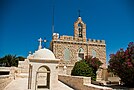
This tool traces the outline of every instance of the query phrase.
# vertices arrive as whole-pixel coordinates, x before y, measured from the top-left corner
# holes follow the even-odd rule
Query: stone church
[[[20,88],[26,88],[24,89],[27,90],[27,88],[30,90],[74,90],[70,87],[69,87],[63,83],[63,85],[60,80],[67,81],[67,82],[70,80],[75,81],[75,82],[67,83],[66,84],[74,85],[78,87],[83,89],[88,87],[88,89],[84,89],[84,90],[88,90],[93,87],[92,86],[88,86],[84,87],[85,85],[89,85],[89,82],[91,85],[91,77],[82,77],[84,78],[79,77],[78,76],[76,80],[76,77],[68,76],[71,74],[71,70],[72,70],[75,63],[75,62],[79,61],[83,59],[88,55],[99,58],[99,59],[103,64],[101,67],[106,69],[106,45],[104,40],[87,39],[86,34],[86,24],[83,22],[81,17],[79,16],[75,23],[74,24],[74,36],[69,36],[65,35],[61,36],[60,37],[58,33],[53,33],[53,37],[50,45],[51,49],[51,50],[44,48],[42,48],[42,44],[41,44],[43,40],[41,38],[37,41],[39,41],[39,45],[38,50],[37,50],[33,53],[29,53],[28,57],[24,60],[26,61],[19,61],[19,64],[17,68],[14,68],[12,77],[17,78],[26,78],[24,83],[26,83]],[[103,76],[102,72],[103,73],[102,69],[99,69],[97,72],[97,81],[98,81],[106,80],[105,71]],[[27,83],[28,85],[28,87],[26,87]],[[19,90],[21,89],[17,89],[15,90]],[[46,42],[46,40],[43,41]],[[74,83],[75,83],[77,84],[75,85]],[[104,79],[103,77],[104,75]]]
[[[74,36],[70,36],[66,35],[59,36],[59,33],[54,33],[53,36],[51,43],[51,49],[55,55],[55,57],[61,60],[59,64],[59,74],[63,74],[64,69],[67,69],[66,74],[71,74],[71,71],[75,63],[76,62],[85,58],[85,56],[90,55],[94,57],[100,58],[98,59],[103,63],[102,68],[105,68],[106,66],[106,47],[105,40],[99,40],[91,39],[87,39],[86,34],[86,25],[83,21],[81,17],[79,16],[77,20],[76,21],[75,23],[74,21]]]

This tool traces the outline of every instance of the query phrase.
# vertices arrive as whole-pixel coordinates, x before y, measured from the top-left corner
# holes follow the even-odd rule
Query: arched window
[[[96,52],[93,48],[92,52],[92,56],[95,57],[96,57]]]
[[[84,52],[83,48],[79,48],[78,53],[78,60],[80,60],[84,59]]]
[[[64,59],[66,60],[70,60],[70,52],[68,48],[67,47],[64,51]]]

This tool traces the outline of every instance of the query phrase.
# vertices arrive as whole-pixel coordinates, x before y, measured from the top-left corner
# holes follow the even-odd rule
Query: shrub
[[[94,68],[93,69],[93,71],[95,74],[96,76],[96,72],[103,63],[97,58],[96,57],[88,56],[87,58],[87,55],[85,60],[89,66],[90,67]]]
[[[87,58],[87,55],[85,59],[75,63],[75,65],[72,71],[71,75],[80,76],[88,76],[92,78],[92,80],[96,80],[96,72],[98,69],[102,64],[101,60],[100,62],[99,59],[95,57],[93,58],[92,56],[88,56]]]
[[[95,76],[93,72],[93,70],[90,66],[89,68],[89,65],[83,60],[76,62],[71,73],[71,75],[78,76],[83,76],[90,77],[94,80],[95,79],[94,75]]]
[[[117,75],[121,78],[121,81],[125,83],[125,85],[129,86],[133,86],[134,84],[134,42],[130,42],[132,43],[129,43],[127,49],[125,50],[121,49],[116,52],[116,54],[111,54],[110,57],[108,69],[111,73],[112,72]]]

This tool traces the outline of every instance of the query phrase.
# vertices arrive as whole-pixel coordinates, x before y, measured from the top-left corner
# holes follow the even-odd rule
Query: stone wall
[[[26,61],[19,61],[18,68],[19,72],[18,70],[18,73],[28,73],[29,71],[29,60],[27,59],[24,60]]]
[[[0,75],[0,90],[2,90],[14,79],[15,79],[19,71],[17,67],[0,67],[0,71],[5,71],[10,73],[7,75]]]
[[[87,77],[77,76],[73,76],[63,75],[59,75],[58,78],[60,81],[66,84],[76,90],[113,90],[111,88],[99,86],[91,84],[91,77]]]
[[[0,90],[4,90],[4,88],[14,79],[8,75],[1,75],[0,78]]]
[[[67,75],[71,75],[72,70],[74,66],[75,65],[69,65],[63,64],[59,64],[59,67],[58,74],[63,75],[63,74]],[[64,66],[66,66],[66,70],[65,71]]]
[[[100,62],[101,60],[104,65],[105,68],[106,62],[106,48],[105,44],[101,44],[87,43],[78,42],[64,41],[53,41],[53,43],[51,43],[51,48],[56,57],[57,58],[63,61],[69,62],[69,64],[73,64],[74,66],[75,62],[79,61],[78,60],[78,52],[81,47],[84,51],[84,56],[90,55],[93,56],[92,53],[93,55],[92,51],[93,49],[96,53],[96,57],[99,58]],[[71,54],[69,55],[70,59],[69,60],[65,60],[64,55],[64,50],[67,49],[71,52],[68,52]]]

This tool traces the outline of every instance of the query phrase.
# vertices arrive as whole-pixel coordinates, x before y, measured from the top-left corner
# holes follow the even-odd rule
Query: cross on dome
[[[41,49],[42,49],[42,45],[41,44],[43,40],[40,38],[39,40],[38,38],[39,44],[38,50]]]
[[[42,40],[44,39],[40,38],[37,40],[39,41],[39,45],[38,50],[42,49],[42,42],[44,41],[46,44],[47,40],[46,39]]]

